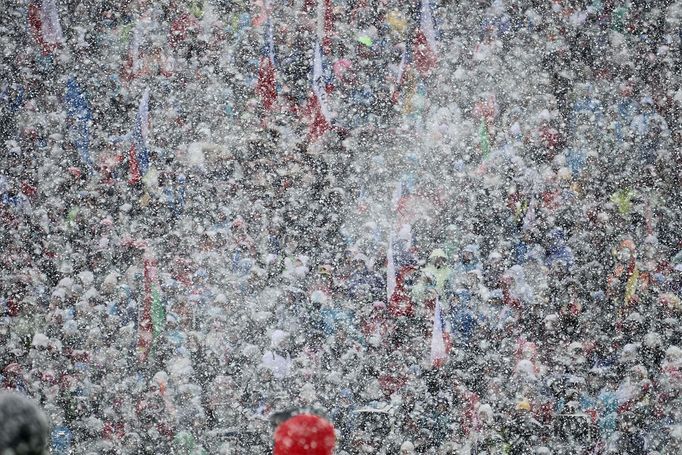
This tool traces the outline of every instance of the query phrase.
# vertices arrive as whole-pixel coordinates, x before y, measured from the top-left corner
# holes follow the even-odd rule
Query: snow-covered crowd
[[[335,424],[338,454],[454,453],[471,454],[589,453],[674,454],[682,444],[682,117],[682,1],[667,0],[529,0],[405,1],[397,0],[125,1],[19,0],[2,13],[0,84],[0,385],[37,399],[51,420],[53,454],[222,453],[263,454],[272,449],[272,414],[290,408],[314,408]]]

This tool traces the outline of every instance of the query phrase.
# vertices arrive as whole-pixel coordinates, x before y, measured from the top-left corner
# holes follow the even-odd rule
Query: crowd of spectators
[[[7,10],[0,25],[0,220],[0,385],[39,400],[50,420],[52,453],[265,453],[272,447],[271,413],[292,407],[313,408],[327,416],[338,432],[336,453],[510,453],[588,453],[673,454],[682,445],[682,241],[682,175],[682,2],[669,0],[439,1],[362,0],[212,1],[21,1]],[[321,134],[311,134],[311,79],[320,33],[329,121]],[[419,29],[426,10],[432,11],[437,33],[431,68],[417,69]],[[271,24],[276,100],[267,107],[259,85]],[[443,331],[445,353],[434,360],[435,332]]]

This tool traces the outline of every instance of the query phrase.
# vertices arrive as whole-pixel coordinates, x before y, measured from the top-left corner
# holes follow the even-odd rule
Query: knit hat
[[[332,424],[324,418],[311,414],[303,413],[290,418],[285,421],[278,426],[275,432],[274,439],[274,448],[273,455],[331,455],[335,445],[335,437],[334,428]]]

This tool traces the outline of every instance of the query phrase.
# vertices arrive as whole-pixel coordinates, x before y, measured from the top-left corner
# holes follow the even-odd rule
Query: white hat
[[[36,333],[33,338],[32,341],[31,345],[35,347],[47,347],[50,341],[48,337],[44,334],[40,333]]]
[[[290,334],[282,330],[277,329],[272,332],[271,337],[271,345],[273,348],[277,348],[284,341],[288,338],[289,335]]]
[[[413,443],[409,441],[404,441],[406,442],[403,442],[400,448],[401,453],[413,453],[415,449],[415,447]]]

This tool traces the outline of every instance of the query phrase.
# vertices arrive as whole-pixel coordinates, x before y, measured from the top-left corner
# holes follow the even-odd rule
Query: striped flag
[[[387,258],[387,301],[390,302],[392,296],[395,290],[396,284],[396,271],[395,264],[393,247],[394,239],[394,235],[391,231],[388,241]]]
[[[90,173],[95,169],[89,151],[89,123],[92,119],[92,112],[85,96],[85,95],[74,77],[70,77],[67,82],[66,93],[65,97],[67,117],[73,121],[75,132],[74,144],[83,164]]]
[[[431,353],[430,357],[432,365],[436,368],[441,367],[445,362],[447,358],[447,351],[441,310],[441,306],[438,298],[437,297],[435,307],[434,322],[432,332],[431,349]]]
[[[147,173],[150,163],[148,144],[147,145],[149,130],[149,89],[147,88],[144,92],[139,105],[132,136],[132,145],[129,153],[130,185],[136,184]]]
[[[43,55],[49,55],[64,42],[63,33],[59,21],[57,8],[54,0],[34,0],[30,2],[28,9],[28,20],[31,32],[34,38],[41,47]]]
[[[388,242],[387,257],[387,301],[390,302],[395,290],[397,280],[396,273],[394,247],[395,237],[393,230],[395,226],[391,226]],[[402,196],[402,182],[400,179],[397,183],[392,195],[391,199],[392,213],[397,214],[399,202]]]
[[[277,98],[277,91],[275,69],[275,59],[272,21],[270,15],[271,9],[269,0],[263,0],[263,13],[265,16],[264,39],[264,45],[261,54],[258,76],[256,87],[256,93],[261,99],[264,109],[267,111],[271,110]]]
[[[406,40],[402,52],[401,60],[398,66],[395,82],[391,95],[392,104],[398,104],[403,97],[403,113],[412,113],[413,109],[412,99],[418,89],[418,82],[419,76],[423,77],[428,76],[437,65],[437,57],[438,45],[434,19],[430,0],[421,0],[420,8],[418,14],[418,23]]]
[[[413,43],[414,49],[414,60],[417,70],[423,75],[428,75],[436,66],[438,61],[437,56],[438,44],[436,38],[435,24],[431,4],[429,0],[422,0],[419,15],[419,24],[415,34]]]

